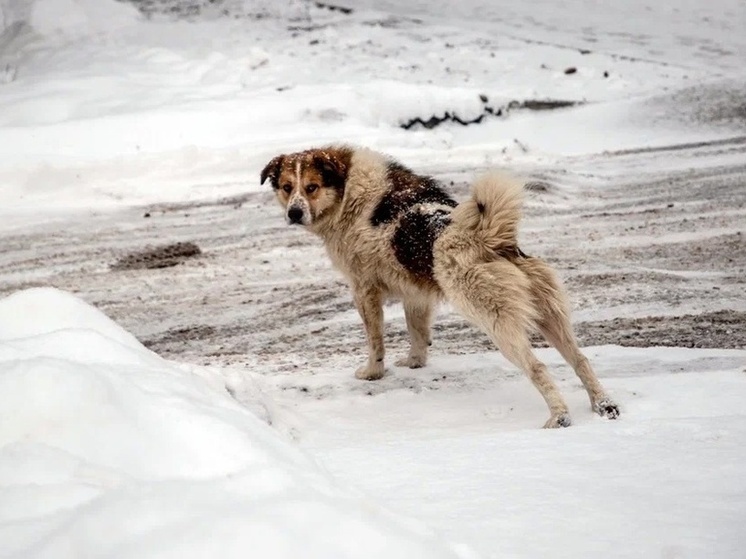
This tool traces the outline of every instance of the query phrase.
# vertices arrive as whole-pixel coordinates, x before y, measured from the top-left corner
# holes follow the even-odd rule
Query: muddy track
[[[286,227],[269,191],[239,197],[192,204],[161,205],[43,226],[4,236],[0,265],[0,296],[29,286],[52,285],[74,292],[96,305],[164,357],[203,364],[238,365],[261,364],[264,371],[322,373],[330,363],[350,363],[350,369],[364,355],[362,327],[340,276],[331,269],[319,241],[299,229]],[[560,171],[548,169],[535,176],[540,187],[530,192],[522,236],[522,250],[549,260],[558,270],[570,291],[578,335],[583,345],[614,344],[640,347],[659,346],[746,348],[746,165],[746,144],[736,137],[733,142],[673,147],[672,152],[683,159],[681,172],[652,172],[658,151],[618,152],[576,162],[577,167],[595,171],[571,173],[572,163]],[[435,326],[433,353],[462,354],[492,350],[489,340],[444,307]],[[168,267],[122,266],[131,257],[168,243],[192,243],[199,247]],[[395,306],[387,308],[387,339],[390,356],[406,351],[405,325]],[[453,169],[453,193],[463,197],[470,172]]]

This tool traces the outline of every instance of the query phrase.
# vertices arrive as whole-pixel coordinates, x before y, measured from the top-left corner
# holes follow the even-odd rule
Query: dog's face
[[[274,158],[266,165],[261,174],[261,184],[269,178],[278,200],[285,209],[285,214],[288,224],[311,225],[332,208],[343,198],[345,183],[349,166],[350,152],[343,148],[329,148],[327,149],[313,149],[297,153],[280,155]]]

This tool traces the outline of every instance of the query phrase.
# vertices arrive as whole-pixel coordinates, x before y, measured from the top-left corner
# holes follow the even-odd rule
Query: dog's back
[[[359,148],[352,156],[344,197],[334,219],[328,223],[320,233],[335,264],[356,282],[377,281],[391,295],[397,296],[419,290],[436,295],[440,293],[433,271],[433,248],[435,240],[450,222],[450,212],[458,204],[436,180],[416,173],[395,161],[375,152]]]

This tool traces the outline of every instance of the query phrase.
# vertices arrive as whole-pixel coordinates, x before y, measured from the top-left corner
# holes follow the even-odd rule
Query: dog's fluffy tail
[[[517,236],[523,198],[523,183],[517,179],[497,172],[492,172],[477,179],[473,186],[471,197],[458,205],[451,214],[452,223],[463,231],[473,231],[473,236],[493,252],[517,246]]]

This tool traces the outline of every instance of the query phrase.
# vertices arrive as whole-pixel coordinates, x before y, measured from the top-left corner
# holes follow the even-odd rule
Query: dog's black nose
[[[303,217],[303,210],[297,207],[292,207],[288,209],[287,215],[290,223],[293,224],[301,224]]]

